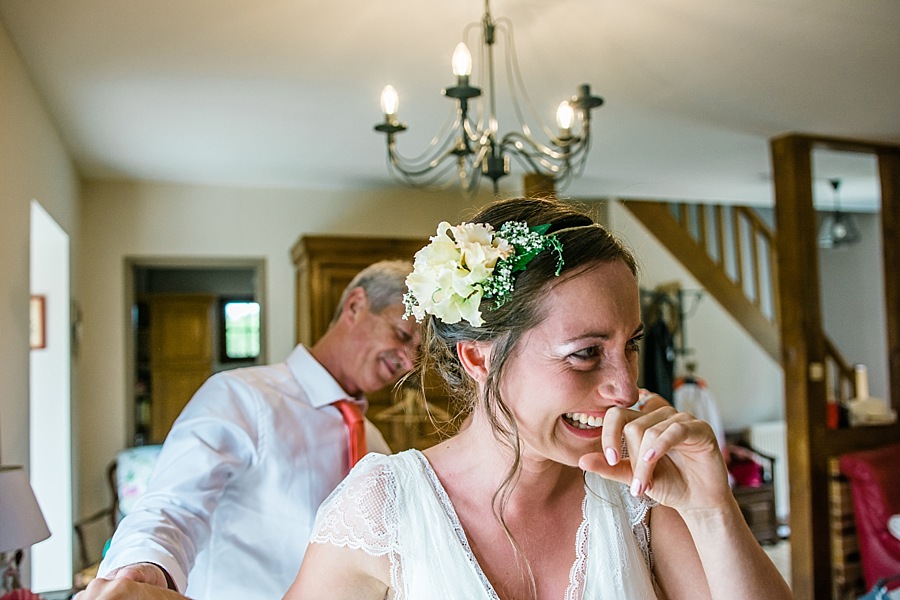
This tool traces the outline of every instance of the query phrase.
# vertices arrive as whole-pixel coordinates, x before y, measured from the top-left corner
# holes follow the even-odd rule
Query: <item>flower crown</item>
[[[449,325],[464,320],[477,328],[484,322],[479,308],[482,298],[495,299],[492,309],[498,308],[507,302],[514,289],[513,273],[525,270],[529,262],[542,251],[552,249],[557,253],[557,266],[555,274],[559,275],[563,267],[562,246],[555,235],[545,235],[549,224],[532,227],[521,221],[510,221],[503,224],[497,233],[490,224],[469,223],[453,226],[446,222],[440,223],[429,244],[417,252],[414,259],[414,271],[405,279],[409,292],[404,296],[405,316],[413,315],[419,322],[429,313]]]

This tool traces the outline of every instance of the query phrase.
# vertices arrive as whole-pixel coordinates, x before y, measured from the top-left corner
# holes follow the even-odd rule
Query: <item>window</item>
[[[220,303],[220,309],[219,314],[221,326],[220,331],[221,343],[220,362],[254,361],[260,355],[260,307],[258,303],[249,298],[221,298]]]

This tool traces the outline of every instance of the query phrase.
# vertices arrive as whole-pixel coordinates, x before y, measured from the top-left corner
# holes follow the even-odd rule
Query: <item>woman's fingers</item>
[[[702,488],[718,488],[718,481],[724,473],[720,454],[716,451],[715,436],[710,426],[686,413],[680,413],[669,405],[647,414],[619,408],[611,409],[605,414],[601,439],[602,452],[585,455],[579,463],[581,468],[597,473],[601,476],[627,484],[636,497],[653,489],[652,496],[665,504],[694,502],[688,499],[698,491],[703,498]],[[700,488],[694,491],[691,486]]]
[[[629,461],[621,461],[614,465],[610,465],[606,456],[602,453],[597,452],[584,455],[579,459],[579,467],[584,470],[596,473],[605,478],[622,483],[630,484],[632,477],[632,470]]]
[[[601,439],[602,453],[592,453],[584,456],[578,465],[585,470],[595,472],[606,478],[630,485],[633,479],[633,473],[640,450],[641,438],[646,428],[661,422],[668,416],[677,414],[673,408],[668,407],[649,413],[643,413],[628,409],[616,408],[611,409],[605,414]]]
[[[626,428],[626,440],[633,439],[637,450],[632,458],[633,481],[631,483],[631,491],[633,495],[640,495],[652,488],[654,473],[661,459],[676,448],[693,440],[703,440],[711,431],[707,425],[686,413],[674,413],[664,420],[650,425],[643,423],[629,424]]]

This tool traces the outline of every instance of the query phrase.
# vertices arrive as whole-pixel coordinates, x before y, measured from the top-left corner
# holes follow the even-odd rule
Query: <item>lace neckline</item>
[[[421,451],[414,449],[408,450],[419,462],[433,490],[440,501],[446,515],[449,520],[464,551],[466,556],[482,583],[484,589],[491,600],[501,600],[480,565],[472,550],[458,516],[446,490],[440,481],[431,464]],[[565,600],[576,600],[582,596],[578,592],[585,579],[586,570],[587,509],[587,489],[585,489],[585,497],[582,503],[582,522],[577,531],[575,543],[576,547],[576,557],[569,574],[569,582],[564,596]]]

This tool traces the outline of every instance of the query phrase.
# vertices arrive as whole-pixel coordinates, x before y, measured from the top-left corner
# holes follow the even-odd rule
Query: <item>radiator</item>
[[[765,454],[776,457],[773,476],[776,508],[776,515],[779,520],[786,521],[789,515],[789,482],[787,474],[788,466],[786,436],[786,424],[783,420],[753,424],[748,429],[748,440],[751,446]]]

